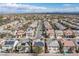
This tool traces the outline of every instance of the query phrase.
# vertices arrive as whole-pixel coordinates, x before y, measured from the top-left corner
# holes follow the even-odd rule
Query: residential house
[[[26,33],[22,30],[17,30],[16,33],[17,38],[22,38],[23,34],[24,34]]]
[[[39,41],[34,41],[33,43],[33,47],[41,47],[43,51],[44,54],[45,50],[45,45],[43,41],[41,41],[37,40]]]
[[[20,41],[17,45],[17,50],[21,53],[25,53],[30,51],[29,48],[30,50],[29,39],[23,39],[25,40],[20,40]]]
[[[63,35],[63,31],[59,30],[55,30],[56,35],[57,39],[58,37],[62,37]]]
[[[63,48],[63,52],[71,53],[75,52],[75,45],[73,41],[72,40],[68,40],[62,39],[60,40],[61,44],[62,48]]]
[[[53,40],[51,41],[47,41],[47,45],[49,53],[59,53],[60,51],[59,50],[59,46],[60,48],[58,41],[57,40]]]
[[[6,40],[5,40],[3,45],[2,46],[2,52],[11,52],[14,51],[16,46],[19,42],[18,40],[12,39],[8,39]],[[9,51],[7,51],[7,50],[8,50]]]
[[[66,29],[68,30],[64,30],[64,37],[69,38],[74,38],[75,36],[74,32],[70,29]]]

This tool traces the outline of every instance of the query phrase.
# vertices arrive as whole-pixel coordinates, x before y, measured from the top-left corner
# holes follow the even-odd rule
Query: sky
[[[61,13],[65,12],[69,13],[67,12],[79,12],[79,4],[77,3],[0,3],[0,13],[44,13],[49,12],[50,13],[61,12]]]

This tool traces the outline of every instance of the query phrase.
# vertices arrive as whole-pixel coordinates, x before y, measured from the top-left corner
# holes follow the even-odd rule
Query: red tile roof
[[[63,42],[64,46],[74,46],[76,45],[72,42],[74,41],[62,39],[61,42],[62,44]]]

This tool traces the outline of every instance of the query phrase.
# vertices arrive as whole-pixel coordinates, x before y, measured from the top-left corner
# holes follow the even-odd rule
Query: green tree
[[[43,48],[39,46],[35,46],[34,48],[33,46],[33,51],[35,54],[39,54],[43,52]]]

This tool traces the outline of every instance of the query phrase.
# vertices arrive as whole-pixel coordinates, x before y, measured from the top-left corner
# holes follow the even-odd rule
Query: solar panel
[[[13,45],[14,43],[14,41],[5,41],[5,45]]]

